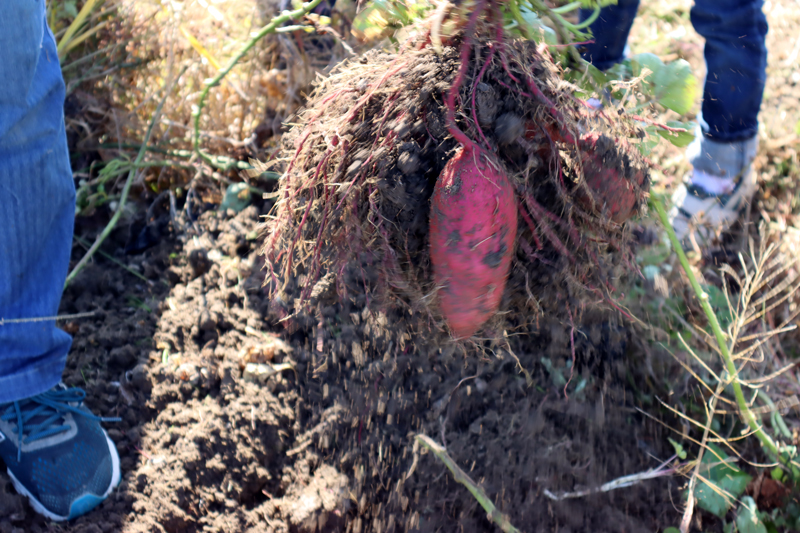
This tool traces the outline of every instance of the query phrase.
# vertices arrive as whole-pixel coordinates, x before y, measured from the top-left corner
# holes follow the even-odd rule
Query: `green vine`
[[[726,337],[709,302],[709,296],[701,287],[692,270],[682,246],[673,229],[662,201],[653,195],[650,199],[650,204],[657,212],[659,219],[667,234],[674,250],[696,296],[708,320],[715,338],[722,359],[730,379],[736,401],[743,418],[751,430],[774,459],[787,465],[789,461],[782,457],[778,447],[769,435],[762,429],[756,417],[751,410],[744,395],[740,382],[737,378],[737,370],[728,345],[726,341]]]

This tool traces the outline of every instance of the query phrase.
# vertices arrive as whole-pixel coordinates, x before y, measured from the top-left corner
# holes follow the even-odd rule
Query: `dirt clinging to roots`
[[[438,54],[421,40],[397,54],[376,50],[343,65],[317,87],[298,123],[284,139],[285,158],[290,161],[268,229],[265,251],[267,258],[267,284],[274,299],[273,309],[289,330],[314,324],[320,318],[321,302],[338,297],[347,313],[369,309],[387,320],[404,322],[406,330],[436,343],[447,341],[447,331],[438,309],[429,251],[429,204],[438,175],[460,146],[448,126],[447,96],[459,76],[465,38],[456,38]],[[571,87],[562,80],[546,52],[531,42],[490,40],[488,28],[470,40],[471,54],[454,105],[456,127],[506,171],[515,189],[520,219],[514,258],[499,313],[479,332],[483,338],[501,339],[504,331],[529,332],[544,313],[574,320],[591,301],[613,302],[611,281],[626,270],[630,253],[624,220],[641,211],[648,186],[647,166],[628,144],[617,140],[625,136],[626,126],[590,109],[571,95]],[[613,168],[620,179],[608,184],[598,182],[601,167]],[[581,151],[587,138],[593,138],[591,155]]]

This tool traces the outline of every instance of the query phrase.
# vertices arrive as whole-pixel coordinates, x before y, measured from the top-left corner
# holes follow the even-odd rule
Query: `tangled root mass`
[[[472,37],[455,37],[438,55],[426,40],[419,39],[397,54],[377,50],[342,65],[328,78],[320,82],[294,128],[284,138],[284,153],[290,162],[280,184],[279,198],[269,220],[265,248],[268,285],[276,310],[288,326],[313,322],[327,300],[339,302],[345,312],[377,312],[432,340],[448,333],[437,307],[437,290],[432,280],[428,232],[430,199],[438,176],[465,138],[494,155],[515,186],[519,217],[515,254],[499,313],[482,329],[483,337],[496,338],[506,331],[522,332],[534,327],[541,312],[571,318],[591,303],[603,301],[614,307],[613,280],[630,267],[630,250],[624,220],[642,211],[648,186],[647,169],[641,157],[622,139],[628,125],[591,110],[575,97],[546,52],[530,42],[498,39],[493,28],[477,26]],[[594,175],[600,167],[613,169],[614,182],[606,186]],[[581,153],[581,139],[593,138],[591,158]],[[466,46],[469,53],[463,76],[459,76]],[[448,107],[448,95],[455,86],[454,107]],[[456,123],[447,121],[450,110]]]

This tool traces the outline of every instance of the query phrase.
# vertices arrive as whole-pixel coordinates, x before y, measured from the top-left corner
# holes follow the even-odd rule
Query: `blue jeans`
[[[46,24],[44,0],[17,0],[3,3],[3,14],[0,18],[0,175],[0,320],[56,316],[68,267],[75,211],[75,192],[67,146],[63,110],[65,89],[53,36]],[[17,400],[46,391],[60,381],[72,339],[51,321],[0,324],[0,403]]]
[[[689,150],[691,163],[712,174],[731,172],[736,173],[739,169],[720,168],[727,166],[725,161],[742,162],[745,155],[754,155],[759,112],[766,78],[767,53],[765,40],[768,29],[766,18],[762,11],[763,0],[696,0],[691,12],[691,21],[696,31],[706,39],[704,51],[707,73],[703,91],[702,111],[698,120],[700,128],[695,145]],[[619,0],[618,4],[603,8],[598,19],[590,26],[595,42],[585,46],[582,56],[602,71],[623,60],[623,53],[639,4],[639,0]],[[584,10],[581,15],[584,20],[592,12]],[[726,160],[709,163],[716,158]]]

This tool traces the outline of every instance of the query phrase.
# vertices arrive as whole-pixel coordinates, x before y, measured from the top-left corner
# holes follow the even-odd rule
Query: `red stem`
[[[673,128],[666,125],[647,118],[636,115],[629,115],[632,119],[652,125],[672,133],[686,133],[689,131],[684,128]]]
[[[472,48],[470,40],[474,33],[478,20],[485,8],[487,0],[480,0],[476,6],[474,11],[470,17],[468,24],[464,32],[464,43],[462,43],[459,69],[455,79],[446,98],[446,104],[447,112],[446,117],[448,130],[455,140],[461,144],[465,149],[472,149],[476,147],[470,138],[462,131],[458,127],[455,120],[455,98],[459,91],[465,77],[469,63],[469,58]]]
[[[573,261],[575,260],[572,255],[561,242],[549,226],[549,224],[545,221],[541,220],[541,215],[536,208],[538,205],[526,190],[524,197],[527,206],[532,216],[537,219],[542,230],[556,249],[563,255]]]
[[[542,250],[542,244],[538,237],[537,232],[535,225],[524,207],[520,201],[518,201],[518,210],[531,231],[538,250]]]

